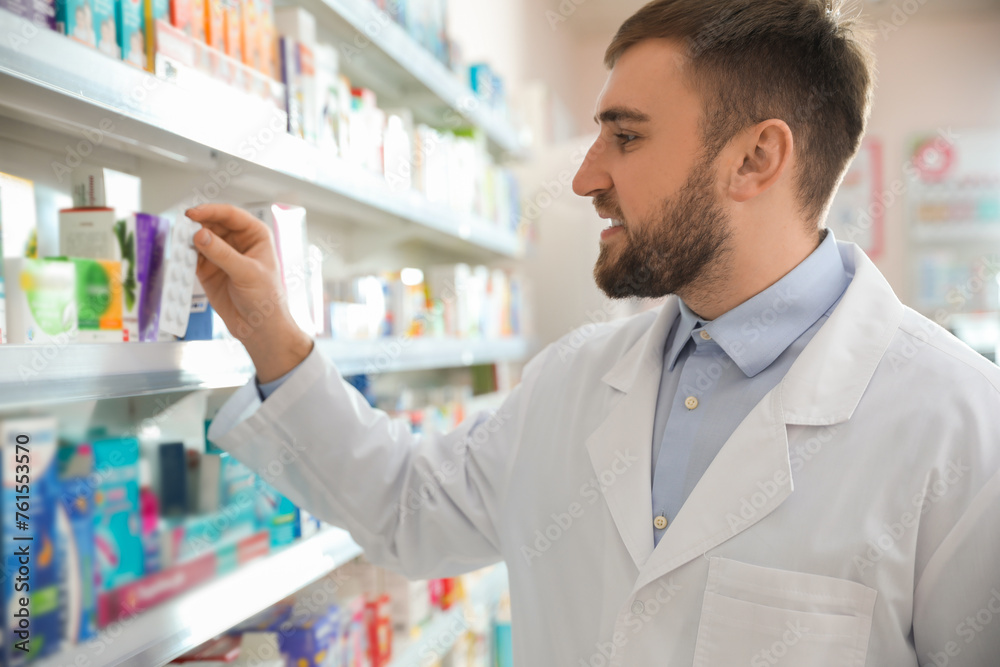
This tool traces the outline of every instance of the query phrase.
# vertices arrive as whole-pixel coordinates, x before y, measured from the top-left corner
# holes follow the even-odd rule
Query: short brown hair
[[[704,99],[703,133],[707,156],[713,159],[739,131],[773,117],[786,121],[794,135],[799,166],[797,182],[802,213],[811,221],[819,222],[860,143],[867,122],[874,82],[874,63],[868,31],[843,13],[843,0],[653,0],[624,22],[606,51],[605,64],[612,69],[626,49],[646,39],[658,38],[678,41],[687,47],[685,73]]]

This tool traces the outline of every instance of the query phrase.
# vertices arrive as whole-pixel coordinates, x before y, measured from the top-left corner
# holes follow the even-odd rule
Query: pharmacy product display
[[[222,335],[195,275],[197,255],[191,238],[199,226],[182,216],[167,217],[138,213],[123,216],[108,204],[103,177],[109,170],[86,168],[74,174],[73,195],[75,204],[88,204],[58,211],[58,256],[38,257],[32,183],[0,173],[0,223],[8,252],[3,263],[3,335],[5,342],[17,344],[94,343],[212,339]]]
[[[172,665],[207,667],[229,667],[236,665],[272,664],[283,667],[392,667],[418,639],[430,633],[429,645],[420,652],[420,664],[454,667],[493,667],[495,656],[509,653],[509,640],[500,628],[502,617],[495,622],[499,599],[474,600],[467,593],[500,574],[492,568],[460,577],[413,582],[359,559],[339,568],[335,572],[175,660]]]
[[[490,340],[514,336],[528,336],[531,332],[525,317],[525,293],[523,280],[518,274],[501,269],[460,264],[430,267],[427,272],[413,268],[328,283],[325,289],[329,299],[325,328],[335,340],[369,340],[381,337],[441,337]]]
[[[5,664],[13,666],[53,653],[68,644],[84,642],[113,621],[140,612],[304,536],[314,534],[319,526],[315,519],[301,511],[235,459],[200,442],[164,442],[106,433],[84,440],[61,438],[55,417],[6,417],[0,423],[0,475],[3,479],[2,551],[6,572],[17,572],[19,555],[28,547],[32,556],[27,588],[18,588],[16,578],[8,577],[2,590],[7,625],[24,616],[25,599],[30,601],[30,652],[18,650],[16,626],[4,633]],[[30,482],[30,520],[23,520],[24,493]]]

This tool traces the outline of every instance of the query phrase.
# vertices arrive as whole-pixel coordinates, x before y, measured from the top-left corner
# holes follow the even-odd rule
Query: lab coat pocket
[[[824,576],[755,566],[713,556],[710,560],[709,574],[700,620],[693,667],[727,667],[734,665],[765,667],[782,664],[798,667],[861,667],[865,665],[876,591],[855,582]]]

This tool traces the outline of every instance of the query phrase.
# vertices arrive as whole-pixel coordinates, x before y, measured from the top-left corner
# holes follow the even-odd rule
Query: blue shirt
[[[760,400],[779,383],[802,350],[827,319],[852,280],[844,266],[832,232],[828,232],[816,250],[778,282],[713,321],[703,321],[681,301],[680,312],[665,341],[662,372],[655,414],[652,449],[652,489],[653,517],[664,516],[668,523],[663,529],[654,528],[654,544],[658,544],[673,518],[730,436]]]

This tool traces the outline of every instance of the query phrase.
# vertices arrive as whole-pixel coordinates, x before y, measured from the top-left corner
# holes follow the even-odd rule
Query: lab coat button
[[[704,340],[711,340],[711,336],[710,335],[707,331],[703,330],[702,330],[699,335]]]
[[[644,611],[644,605],[640,600],[635,600],[632,604],[630,610],[633,615],[641,615]]]
[[[693,410],[697,408],[699,404],[699,402],[697,398],[693,396],[690,396],[686,398],[684,403],[686,408],[690,410]]]
[[[665,516],[660,515],[660,516],[655,517],[654,522],[654,527],[659,530],[662,530],[666,528],[668,524],[668,522]]]

